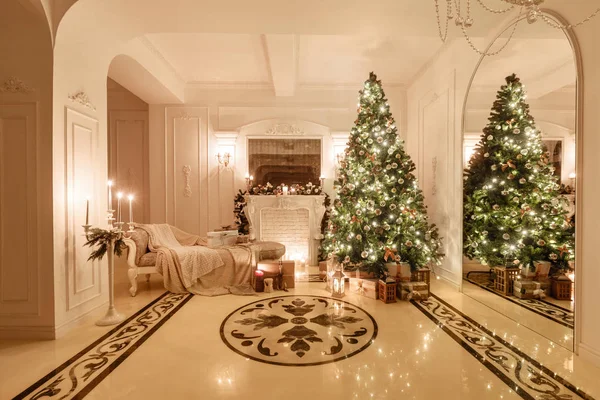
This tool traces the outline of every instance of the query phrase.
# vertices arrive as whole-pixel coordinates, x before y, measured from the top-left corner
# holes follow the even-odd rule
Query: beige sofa
[[[138,275],[145,275],[148,282],[152,273],[159,273],[155,265],[156,261],[157,253],[151,252],[148,246],[149,242],[149,235],[145,230],[136,228],[129,238],[125,238],[124,241],[128,249],[127,259],[128,269],[128,276],[131,286],[129,290],[131,296],[135,296],[138,288],[137,279]],[[254,264],[263,260],[276,260],[282,257],[285,253],[285,245],[275,242],[254,242],[247,244],[239,244],[242,246],[248,246],[253,248],[255,256],[253,262]],[[229,256],[225,247],[221,249],[217,248],[217,252],[224,252],[223,257]],[[249,280],[252,278],[249,272]]]

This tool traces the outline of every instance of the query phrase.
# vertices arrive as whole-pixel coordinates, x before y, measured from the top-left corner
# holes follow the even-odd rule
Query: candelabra
[[[114,304],[114,250],[116,241],[117,241],[127,236],[124,234],[133,232],[134,225],[132,220],[128,223],[129,229],[126,233],[122,230],[124,222],[119,221],[115,222],[114,214],[116,210],[108,210],[107,213],[108,229],[112,234],[107,244],[108,272],[109,304],[108,309],[104,317],[97,321],[95,325],[102,326],[106,326],[118,324],[125,320],[125,316],[117,311]],[[87,224],[83,226],[86,239],[90,240],[89,232],[92,226],[92,225]]]

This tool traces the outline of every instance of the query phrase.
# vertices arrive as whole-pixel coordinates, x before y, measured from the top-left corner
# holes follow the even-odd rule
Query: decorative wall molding
[[[276,124],[265,132],[265,135],[274,136],[301,136],[305,135],[304,130],[300,128],[295,125],[286,123],[280,123]]]
[[[10,77],[4,81],[2,85],[0,85],[0,92],[3,93],[24,94],[34,92],[35,90],[27,85],[24,81],[16,77]]]
[[[154,45],[146,36],[141,36],[137,39],[171,71],[180,81],[185,83],[185,79],[182,76],[177,70],[166,58]]]
[[[72,101],[80,104],[87,108],[92,109],[90,110],[96,111],[96,107],[91,103],[88,96],[84,91],[81,90],[69,95],[68,98]]]
[[[438,162],[437,160],[437,156],[432,158],[432,195],[435,196],[437,192],[436,179],[437,181],[437,166]]]
[[[192,195],[192,191],[190,181],[191,170],[191,166],[189,165],[184,165],[182,169],[184,176],[185,185],[184,190],[184,197],[191,197]]]

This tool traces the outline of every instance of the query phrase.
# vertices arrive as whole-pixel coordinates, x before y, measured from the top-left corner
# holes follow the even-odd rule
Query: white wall
[[[596,248],[598,234],[596,227],[600,221],[600,210],[595,205],[600,194],[600,182],[594,176],[600,168],[600,136],[596,134],[600,128],[600,115],[596,111],[600,105],[600,56],[596,50],[595,40],[600,34],[600,25],[597,20],[577,28],[575,33],[581,49],[583,76],[582,108],[583,112],[583,123],[579,127],[582,138],[577,144],[580,150],[578,162],[578,216],[577,238],[576,311],[576,330],[575,347],[578,354],[600,365],[600,320],[596,305],[600,303],[600,293],[597,289],[600,281],[599,257]],[[423,123],[423,114],[430,105],[431,93],[445,93],[448,87],[456,101],[447,116],[448,153],[454,154],[449,168],[446,172],[448,181],[454,189],[449,195],[451,199],[448,214],[444,216],[449,219],[448,231],[451,236],[447,258],[439,274],[459,286],[461,281],[462,259],[462,172],[462,160],[461,153],[463,105],[469,80],[479,57],[462,41],[451,43],[422,73],[408,89],[408,144],[411,154],[418,154],[418,149],[426,138]],[[552,2],[547,5],[571,21],[579,21],[582,17],[582,10],[593,10],[598,5],[593,1],[580,2],[581,7],[574,7],[558,2]],[[423,178],[433,156],[430,151],[419,154],[419,176]],[[444,206],[435,204],[430,210],[445,210]],[[446,97],[440,95],[435,102],[446,101]],[[427,187],[428,181],[421,184]]]
[[[51,338],[54,334],[53,278],[52,197],[52,83],[53,63],[51,36],[46,20],[41,16],[27,10],[16,0],[5,0],[0,3],[0,246],[0,339],[13,336]],[[11,84],[10,77],[18,78]]]
[[[245,188],[244,176],[248,172],[246,152],[246,141],[248,137],[264,136],[267,131],[277,126],[292,125],[304,133],[300,137],[320,137],[323,142],[323,154],[322,167],[326,181],[325,186],[329,193],[333,193],[334,167],[334,142],[339,143],[340,132],[349,132],[356,117],[357,90],[300,90],[295,96],[287,98],[276,98],[270,90],[218,89],[206,89],[190,85],[186,92],[186,101],[184,105],[150,105],[150,221],[155,222],[167,222],[201,235],[220,226],[233,223],[233,200],[239,189]],[[390,106],[399,126],[404,122],[405,93],[403,88],[391,87],[386,90]],[[215,155],[225,151],[234,152],[231,168],[220,168]],[[188,198],[185,193],[186,177],[183,171],[184,164],[191,166],[190,183],[191,194]]]

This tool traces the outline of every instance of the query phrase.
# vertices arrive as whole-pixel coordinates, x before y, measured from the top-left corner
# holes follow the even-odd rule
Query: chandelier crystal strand
[[[584,24],[596,16],[600,13],[600,8],[599,8],[591,14],[586,18],[579,22],[575,24],[562,25],[549,18],[549,17],[543,14],[541,14],[541,18],[549,25],[557,29],[567,30],[575,28],[580,26]]]
[[[493,56],[498,54],[503,51],[511,40],[521,19],[522,11],[521,7],[516,23],[514,24],[511,32],[505,43],[497,50],[493,52],[485,52],[478,49],[474,44],[468,34],[464,25],[461,25],[461,29],[464,35],[466,40],[472,49],[479,54],[483,56]]]
[[[477,0],[480,5],[487,11],[491,13],[497,14],[501,14],[506,13],[514,9],[515,5],[512,5],[508,8],[503,10],[499,10],[493,9],[487,6],[483,1],[484,0]]]
[[[438,0],[434,0],[435,4],[436,13],[438,28],[439,35],[441,40],[445,43],[447,39],[448,35],[449,20],[452,19],[452,0],[446,0],[447,4],[446,7],[447,7],[444,33],[442,33],[442,28],[440,18],[439,4]]]

